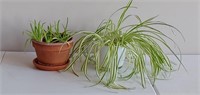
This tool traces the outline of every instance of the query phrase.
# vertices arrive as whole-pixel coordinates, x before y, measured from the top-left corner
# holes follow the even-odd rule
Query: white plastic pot
[[[125,61],[125,55],[126,49],[123,47],[119,47],[117,52],[118,54],[118,66],[119,68],[122,67]],[[108,51],[109,47],[107,46],[106,46],[101,49],[101,53],[100,62],[102,63]]]

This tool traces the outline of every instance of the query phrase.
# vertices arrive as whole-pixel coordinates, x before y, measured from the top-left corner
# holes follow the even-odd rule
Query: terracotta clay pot
[[[49,66],[51,69],[54,65],[54,67],[63,66],[65,67],[59,69],[64,69],[67,65],[65,64],[67,64],[69,60],[69,55],[71,47],[72,49],[73,43],[72,38],[71,40],[67,42],[69,43],[48,43],[40,42],[33,40],[32,39],[32,44],[35,49],[37,57],[36,59],[33,59],[38,61],[34,61],[34,65],[38,68],[43,70],[45,70],[39,67],[42,67],[38,65],[42,65],[46,67]],[[50,69],[45,69],[48,70]]]

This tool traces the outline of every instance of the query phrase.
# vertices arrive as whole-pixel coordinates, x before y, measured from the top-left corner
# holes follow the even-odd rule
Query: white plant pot
[[[126,49],[123,47],[119,47],[117,53],[118,51],[118,66],[119,68],[122,67],[125,61],[125,55]],[[102,48],[101,51],[100,62],[102,63],[106,54],[107,54],[109,47],[106,46]]]

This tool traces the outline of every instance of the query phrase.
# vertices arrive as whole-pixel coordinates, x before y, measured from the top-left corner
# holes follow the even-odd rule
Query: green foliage
[[[83,71],[87,79],[90,80],[88,76],[88,64],[93,63],[95,67],[96,73],[100,81],[96,84],[103,83],[107,87],[117,89],[125,89],[127,88],[115,82],[119,78],[125,80],[131,79],[133,77],[138,75],[141,79],[141,83],[143,87],[145,87],[146,81],[146,76],[150,76],[153,80],[155,82],[161,72],[170,72],[174,70],[173,66],[169,59],[160,46],[162,44],[173,53],[175,57],[179,60],[180,64],[182,64],[180,59],[170,47],[164,39],[165,37],[175,43],[171,38],[166,35],[160,30],[153,26],[162,26],[170,28],[170,30],[173,29],[177,31],[181,34],[179,30],[173,26],[163,22],[153,20],[157,17],[153,17],[143,21],[139,16],[135,16],[139,23],[125,26],[121,25],[126,22],[126,19],[132,15],[125,15],[128,9],[132,8],[132,0],[130,0],[126,6],[119,9],[118,11],[123,10],[121,14],[117,23],[114,23],[110,17],[107,21],[105,21],[99,26],[95,32],[89,31],[83,31],[83,36],[75,43],[72,54],[72,58],[71,63],[66,69],[67,70],[71,67],[73,71],[77,60],[81,58],[84,54],[85,58],[80,71]],[[119,72],[118,63],[118,56],[117,51],[119,47],[125,47],[127,54],[127,63],[123,66],[127,65],[127,70],[122,73]],[[102,62],[100,61],[101,51],[106,45],[109,49]],[[148,63],[144,61],[146,56],[150,58],[150,71],[148,68]]]
[[[41,23],[39,20],[38,23],[35,19],[32,23],[30,23],[31,30],[28,31],[27,34],[29,37],[29,39],[27,39],[27,42],[33,40],[40,42],[53,43],[62,43],[66,42],[72,38],[72,34],[70,34],[69,30],[67,28],[68,22],[68,18],[67,21],[66,25],[62,25],[63,27],[63,32],[60,32],[60,20],[57,21],[57,23],[56,21],[54,25],[50,24],[47,27],[47,29],[44,28],[45,23]]]
[[[40,20],[38,23],[35,19],[32,24],[31,22],[30,25],[31,29],[32,30],[28,31],[27,35],[34,40],[38,41],[42,41],[43,39],[44,25],[44,23],[41,24]]]

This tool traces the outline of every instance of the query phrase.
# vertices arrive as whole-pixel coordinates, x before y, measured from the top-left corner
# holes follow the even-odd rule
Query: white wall
[[[60,19],[64,22],[67,17],[69,17],[69,29],[74,31],[81,30],[95,30],[95,29],[103,19],[108,18],[112,12],[124,5],[125,5],[128,0],[5,0],[1,1],[1,9],[2,13],[0,15],[2,19],[1,24],[0,33],[1,31],[1,42],[2,50],[23,51],[24,47],[24,43],[26,38],[27,37],[21,34],[29,28],[29,24],[31,20],[35,19],[44,21],[48,23]],[[200,54],[200,36],[198,27],[200,24],[200,10],[198,6],[200,6],[198,0],[133,0],[135,1],[134,5],[138,7],[138,9],[132,9],[129,13],[140,15],[144,19],[157,15],[160,16],[156,19],[166,22],[175,26],[182,31],[183,35],[184,35],[186,39],[185,43],[182,39],[180,35],[174,36],[170,31],[165,31],[167,35],[171,36],[178,44],[182,50],[183,54]],[[26,51],[33,51],[33,48],[30,46]],[[174,46],[171,42],[170,45]],[[116,18],[117,16],[113,17]]]
[[[2,20],[1,22],[2,18],[1,20],[2,16],[0,15],[0,52],[1,50],[1,49],[2,44],[1,46],[2,39],[1,38],[1,34],[2,30],[1,32],[2,28],[1,26],[3,26],[1,24]],[[3,13],[1,12],[2,10],[2,4],[1,2],[0,4],[0,14],[1,14]],[[0,0],[0,2],[2,1]],[[1,51],[0,53],[1,55]]]

